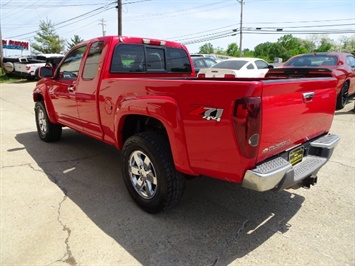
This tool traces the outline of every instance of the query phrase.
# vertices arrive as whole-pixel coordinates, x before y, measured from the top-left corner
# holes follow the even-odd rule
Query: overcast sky
[[[241,0],[130,0],[122,0],[123,6],[122,27],[123,35],[175,40],[186,44],[191,53],[198,52],[200,46],[208,42],[212,44],[214,48],[220,47],[226,49],[230,43],[236,42],[239,47],[240,39],[239,31],[240,27]],[[343,36],[355,36],[355,0],[303,0],[298,1],[288,0],[243,0],[243,22],[242,49],[248,48],[252,50],[257,45],[264,42],[275,42],[283,35],[288,34],[305,39],[315,33],[326,34],[329,38],[337,40]],[[0,15],[2,34],[3,39],[11,39],[32,41],[39,27],[40,20],[51,20],[56,26],[56,32],[63,38],[69,41],[75,35],[79,35],[83,40],[103,35],[101,22],[105,22],[104,28],[106,35],[116,35],[118,31],[116,1],[104,0],[0,0],[1,11]],[[19,54],[19,51],[11,51],[7,49],[4,55]]]

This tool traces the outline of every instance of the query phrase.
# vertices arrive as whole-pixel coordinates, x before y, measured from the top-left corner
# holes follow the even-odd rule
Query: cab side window
[[[66,58],[64,60],[62,64],[58,70],[57,74],[57,76],[58,74],[60,79],[71,80],[75,80],[79,74],[79,70],[85,50],[86,50],[86,45],[84,45],[70,52]]]
[[[189,57],[185,50],[176,48],[167,48],[166,51],[167,54],[166,59],[167,63],[166,64],[167,72],[174,73],[191,73],[192,71],[192,67],[190,63]]]
[[[88,53],[83,72],[83,78],[86,79],[94,79],[98,70],[101,55],[104,44],[104,42],[100,41],[101,42],[96,42],[92,44]]]
[[[144,49],[144,45],[126,44],[118,44],[115,48],[111,64],[110,73],[130,72],[142,72],[145,70]]]

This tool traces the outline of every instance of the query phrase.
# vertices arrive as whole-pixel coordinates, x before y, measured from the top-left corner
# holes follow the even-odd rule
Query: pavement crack
[[[248,222],[249,224],[249,219],[246,219],[241,226],[233,236],[225,241],[225,245],[229,245],[230,243],[235,241],[237,239],[241,232],[242,232],[246,229]]]
[[[215,266],[217,264],[218,260],[218,258],[216,258],[213,262],[213,263],[206,265],[209,266]]]
[[[61,211],[63,203],[65,202],[68,197],[67,194],[67,190],[59,184],[58,179],[53,175],[49,173],[45,174],[61,189],[64,194],[63,198],[59,204],[58,207],[57,214],[58,212],[57,219],[57,220],[62,227],[63,229],[67,234],[66,238],[64,244],[65,242],[66,251],[63,257],[57,261],[66,263],[72,266],[78,265],[74,257],[70,248],[69,241],[71,234],[71,229],[66,225],[65,225],[61,219]],[[32,170],[43,173],[44,172],[42,169],[38,169],[34,168],[31,164],[27,164]]]
[[[67,236],[65,240],[66,251],[62,258],[59,260],[58,261],[66,263],[72,266],[77,265],[77,263],[74,257],[70,248],[69,242],[71,235],[71,230],[67,225],[62,222],[61,217],[61,209],[64,202],[66,201],[67,197],[66,195],[65,195],[62,200],[59,204],[58,209],[58,215],[57,220],[62,227],[63,229],[67,234]]]
[[[76,162],[81,160],[85,160],[94,158],[99,156],[102,154],[93,154],[95,155],[85,156],[77,158],[62,160],[44,161],[36,161],[36,163],[37,165],[41,165],[55,163],[61,163]],[[31,163],[25,163],[23,164],[10,165],[2,166],[0,167],[4,169],[7,168],[18,167],[31,165]],[[37,171],[39,170],[35,169],[32,166],[32,168]]]
[[[223,244],[216,250],[216,254],[215,256],[211,258],[211,263],[207,264],[207,266],[214,266],[219,264],[224,265],[222,264],[224,263],[219,260],[225,256],[223,255],[226,249],[226,247],[229,247],[232,243],[232,242],[236,241],[238,237],[246,228],[249,222],[249,219],[246,219],[243,223],[237,230],[235,234],[233,234],[225,240]]]
[[[333,163],[341,165],[343,167],[344,167],[348,168],[353,169],[354,167],[350,165],[342,163],[342,162],[334,160],[330,160],[329,163]]]

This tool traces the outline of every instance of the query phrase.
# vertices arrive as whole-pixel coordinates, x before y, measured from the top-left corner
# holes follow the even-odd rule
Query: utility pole
[[[121,36],[122,34],[122,0],[117,0],[117,5],[116,7],[118,11],[118,35]]]
[[[242,29],[243,19],[243,10],[244,0],[237,0],[241,5],[240,20],[240,37],[239,52],[239,57],[242,57],[242,31],[243,27]]]
[[[1,24],[1,20],[0,22],[0,62],[1,72],[3,73],[0,73],[1,74],[6,72],[4,72],[3,63],[3,46],[2,39]]]
[[[100,25],[102,26],[102,36],[105,36],[106,34],[105,27],[106,25],[104,19],[100,19],[102,20],[98,20],[101,22],[97,24]]]

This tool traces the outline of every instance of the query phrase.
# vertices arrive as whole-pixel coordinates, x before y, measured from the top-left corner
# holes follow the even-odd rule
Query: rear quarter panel
[[[226,81],[187,79],[165,79],[160,80],[144,79],[124,79],[104,79],[101,85],[99,108],[105,134],[114,138],[119,138],[119,118],[122,106],[134,101],[135,106],[141,98],[146,104],[140,104],[140,112],[158,119],[166,126],[171,144],[175,163],[180,166],[184,164],[182,161],[188,162],[185,170],[181,167],[177,169],[185,173],[205,175],[236,182],[241,182],[245,170],[254,166],[256,158],[248,159],[243,157],[240,153],[235,135],[233,124],[233,114],[235,101],[248,95],[261,96],[262,90],[261,82]],[[176,103],[177,109],[161,109],[158,104],[154,105],[156,99],[163,96],[172,99]],[[204,117],[206,113],[214,109],[223,110],[220,121]],[[105,105],[108,101],[116,101],[115,109],[117,114],[108,114]],[[173,130],[168,127],[180,127],[181,135],[178,141],[174,140]],[[176,119],[174,123],[168,119],[172,115],[168,112],[173,112]],[[154,106],[161,111],[154,111]],[[131,115],[139,111],[131,111]],[[148,104],[151,97],[151,105]]]

